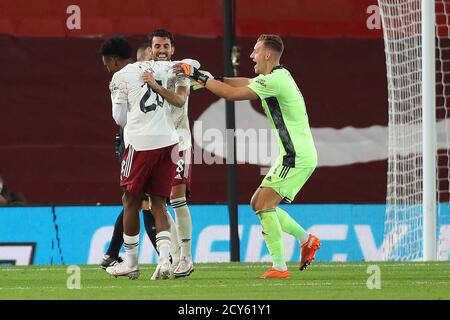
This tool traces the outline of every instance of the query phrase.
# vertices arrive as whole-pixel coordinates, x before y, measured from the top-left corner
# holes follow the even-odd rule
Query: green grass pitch
[[[67,282],[72,273],[67,273],[67,266],[0,266],[0,299],[141,299],[164,300],[277,300],[332,299],[450,299],[450,262],[410,263],[390,263],[382,262],[360,263],[335,263],[315,263],[306,271],[299,272],[296,264],[288,264],[293,276],[289,279],[279,280],[257,278],[267,269],[268,263],[196,263],[194,272],[190,277],[161,281],[149,281],[155,265],[141,265],[141,277],[135,281],[124,277],[114,278],[95,265],[80,265],[80,289],[67,289]],[[371,265],[378,265],[380,272],[381,288],[369,290],[366,282],[374,273],[367,273]]]

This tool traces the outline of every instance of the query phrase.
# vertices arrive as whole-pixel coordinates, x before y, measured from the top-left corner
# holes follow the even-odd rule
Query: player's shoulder
[[[161,67],[172,67],[175,63],[176,62],[170,61],[150,61],[155,65]]]
[[[287,80],[291,79],[292,77],[289,71],[284,66],[280,65],[280,66],[275,67],[269,74],[265,75],[264,80],[267,86],[273,87],[277,87],[281,84],[279,83],[283,83]]]
[[[129,76],[130,75],[142,74],[144,72],[152,69],[153,61],[138,61],[127,65],[127,66],[122,69],[124,74]]]
[[[149,66],[156,71],[168,71],[174,64],[174,62],[170,61],[147,61],[150,63]]]
[[[109,86],[111,93],[116,92],[119,88],[123,88],[124,84],[127,82],[125,76],[125,75],[123,72],[123,67],[122,69],[114,73],[109,84]]]
[[[142,61],[136,62],[133,65],[134,69],[139,71],[139,73],[142,73],[146,71],[153,73],[159,74],[163,74],[169,71],[170,69],[174,64],[173,62],[169,61],[157,61],[150,60],[146,61]]]
[[[126,81],[129,76],[135,69],[134,63],[124,66],[122,69],[118,70],[120,71],[115,72],[112,78],[112,82],[117,82]]]
[[[269,87],[273,87],[276,84],[278,77],[279,76],[272,72],[268,74],[260,74],[256,77],[251,80],[251,83],[253,83],[260,86],[265,88]]]
[[[270,78],[270,79],[274,79],[283,77],[290,76],[290,74],[289,70],[284,67],[283,65],[280,65],[276,67],[266,76]]]

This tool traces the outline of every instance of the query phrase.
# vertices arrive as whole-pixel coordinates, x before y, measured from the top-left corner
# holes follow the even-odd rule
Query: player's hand
[[[199,83],[194,80],[191,79],[191,86],[193,90],[197,90],[205,88],[204,85],[203,85]],[[207,76],[211,79],[215,79],[215,78],[210,72],[203,70],[199,70],[199,71]]]
[[[119,158],[119,160],[120,162],[124,151],[124,143],[122,138],[120,134],[118,132],[115,137],[115,141],[114,145],[115,149],[115,152]]]
[[[144,82],[148,84],[152,89],[156,89],[160,86],[159,85],[156,81],[153,75],[153,73],[146,71],[145,73],[144,71],[143,78],[142,76]]]
[[[201,72],[196,68],[188,64],[182,63],[178,63],[180,64],[174,64],[173,68],[176,74],[181,74],[194,80],[200,84],[204,86],[209,78],[208,75],[205,74]]]

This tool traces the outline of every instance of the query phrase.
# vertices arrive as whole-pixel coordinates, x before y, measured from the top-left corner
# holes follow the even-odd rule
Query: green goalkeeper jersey
[[[266,75],[259,75],[247,86],[258,95],[261,100],[264,111],[272,126],[276,130],[278,143],[280,150],[280,154],[278,160],[283,166],[294,168],[307,167],[317,167],[317,154],[309,124],[308,117],[303,97],[299,89],[289,71],[282,66],[278,66],[272,70],[272,72]]]

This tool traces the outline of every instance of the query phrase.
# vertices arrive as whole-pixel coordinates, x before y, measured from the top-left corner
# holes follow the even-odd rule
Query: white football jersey
[[[188,149],[191,147],[192,143],[191,133],[189,124],[188,113],[188,102],[189,96],[187,96],[185,104],[181,108],[170,105],[171,115],[172,113],[172,119],[178,134],[179,138],[179,151],[183,151]],[[176,88],[180,86],[187,87],[188,91],[190,87],[190,79],[186,77],[178,77],[170,76],[168,80],[168,85],[167,89],[171,91],[175,92]]]
[[[131,144],[135,150],[140,151],[157,149],[176,144],[179,142],[177,131],[175,129],[171,114],[170,106],[163,97],[152,90],[142,79],[143,73],[146,71],[152,72],[156,81],[166,89],[169,81],[174,81],[170,78],[177,76],[170,70],[174,62],[156,61],[145,61],[129,64],[113,75],[110,85],[111,97],[113,104],[123,105],[127,107],[126,124],[124,128],[124,135],[125,147]]]

